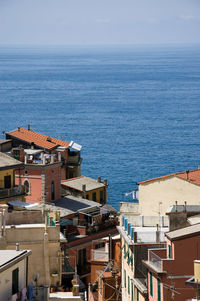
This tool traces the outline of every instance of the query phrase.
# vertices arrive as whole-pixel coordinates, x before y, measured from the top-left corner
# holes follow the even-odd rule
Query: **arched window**
[[[55,184],[53,180],[51,183],[51,199],[52,201],[55,200]]]
[[[23,184],[25,187],[25,191],[28,195],[29,194],[31,193],[30,188],[30,183],[27,179],[25,180],[24,180]]]

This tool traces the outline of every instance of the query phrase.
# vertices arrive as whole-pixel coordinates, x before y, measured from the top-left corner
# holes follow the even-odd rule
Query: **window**
[[[51,183],[51,200],[55,200],[55,184],[53,180]]]
[[[93,192],[92,195],[92,200],[96,202],[96,192]]]
[[[153,296],[153,279],[152,272],[150,272],[150,295]]]
[[[100,192],[100,203],[103,204],[104,202],[104,191],[102,189]]]
[[[128,275],[128,294],[130,294],[130,277]]]
[[[85,248],[83,249],[78,250],[78,265],[81,266],[85,265],[87,261],[86,258],[86,249]]]
[[[168,258],[172,258],[171,246],[172,245],[168,244]]]
[[[7,189],[11,188],[11,175],[6,175],[8,176],[4,176],[4,188]]]
[[[124,286],[126,289],[126,270],[124,268]]]
[[[19,268],[16,268],[16,269],[12,271],[12,293],[13,295],[17,293],[18,293],[19,289]]]
[[[30,182],[26,179],[23,183],[23,184],[25,187],[25,192],[28,194],[30,194]]]
[[[157,300],[160,301],[161,301],[161,285],[159,277],[157,280]]]
[[[86,194],[86,199],[90,200],[89,199],[89,194]]]

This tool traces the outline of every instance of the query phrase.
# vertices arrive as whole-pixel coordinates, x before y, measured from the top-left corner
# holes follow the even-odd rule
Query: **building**
[[[194,260],[194,276],[193,276],[188,280],[186,282],[186,286],[191,287],[194,289],[196,294],[196,298],[193,298],[192,300],[194,301],[198,301],[200,298],[200,260]],[[188,301],[191,300],[190,298],[189,300],[188,298]]]
[[[108,184],[107,186],[107,182],[106,178],[102,184],[101,180],[101,176],[96,180],[89,177],[83,176],[75,178],[62,181],[61,187],[62,185],[62,194],[67,195],[65,194],[70,194],[76,196],[82,197],[86,199],[94,201],[102,204],[106,204],[107,202],[107,190]]]
[[[49,202],[53,202],[60,199],[61,193],[61,172],[62,166],[61,157],[58,152],[58,154],[53,154],[49,155],[39,149],[33,149],[13,148],[12,151],[13,155],[19,150],[20,159],[24,164],[24,170],[15,170],[16,178],[16,183],[23,184],[26,188],[27,195],[26,196],[26,202],[43,202],[41,203]]]
[[[27,288],[29,284],[28,279],[28,258],[31,254],[31,250],[18,250],[18,245],[15,250],[0,250],[0,280],[1,278],[0,285],[0,294],[1,300],[17,300],[18,293],[20,293],[24,296],[24,300],[26,300],[27,292]]]
[[[189,280],[193,275],[193,261],[197,258],[199,258],[200,225],[200,224],[196,224],[191,226],[172,231],[165,234],[167,242],[166,248],[160,248],[152,250],[148,250],[148,260],[144,261],[144,265],[148,268],[148,293],[149,301],[158,300],[166,301],[171,300],[180,301],[194,298],[195,294],[194,290],[186,285],[186,280]]]
[[[20,146],[25,149],[39,149],[45,152],[46,156],[52,154],[57,156],[60,152],[62,161],[61,176],[62,179],[66,179],[76,177],[81,175],[81,165],[82,159],[80,154],[82,146],[79,145],[73,141],[69,142],[63,141],[61,136],[57,139],[46,135],[41,134],[31,130],[29,124],[27,129],[18,126],[18,129],[8,133],[6,133],[6,139],[12,140],[12,148],[16,148],[14,152],[14,157],[19,160],[20,156],[20,150],[18,149]]]
[[[131,205],[133,206],[136,204],[132,203],[124,204],[124,203],[120,205],[124,215],[125,208],[129,207],[129,214],[120,216],[120,224],[117,228],[121,238],[121,277],[122,297],[122,301],[147,300],[147,271],[144,266],[142,261],[148,257],[148,248],[157,248],[165,246],[165,238],[164,233],[168,231],[168,227],[163,224],[160,224],[160,221],[165,221],[157,217],[157,221],[149,216],[148,217],[136,216],[131,215]]]
[[[183,204],[186,200],[188,205],[200,205],[200,168],[195,170],[190,170],[183,172],[179,172],[164,176],[140,182],[138,182],[139,196],[139,204],[138,213],[146,216],[148,215],[155,216],[164,215],[168,208],[176,202],[177,200],[178,204]]]
[[[101,301],[109,299],[109,300],[120,301],[121,299],[121,251],[120,236],[116,235],[111,237],[111,236],[100,239],[93,242],[91,252],[91,261],[90,259],[91,267],[91,275],[89,288],[88,293],[88,300],[90,301],[97,300]]]
[[[98,242],[110,235],[114,237],[117,233],[116,225],[118,224],[118,218],[109,212],[106,208],[98,206],[93,206],[78,211],[65,217],[65,218],[61,220],[61,229],[66,239],[62,244],[62,249],[64,254],[63,277],[63,283],[66,287],[70,287],[72,278],[76,270],[79,277],[82,282],[87,286],[91,281],[91,268],[93,252],[94,246],[99,247],[103,246]],[[108,254],[107,252],[106,265],[108,260]],[[104,249],[105,247],[105,240],[104,242]],[[104,255],[106,256],[106,252]]]
[[[15,177],[16,169],[20,174],[24,168],[24,167],[23,163],[1,152],[0,153],[0,203],[6,203],[12,200],[19,200],[24,201],[25,193],[25,186],[23,185],[16,185],[15,181]]]
[[[58,287],[61,285],[62,263],[62,257],[60,245],[60,225],[56,223],[53,219],[48,217],[48,211],[23,210],[15,211],[17,210],[9,211],[7,205],[2,205],[0,208],[0,248],[5,250],[14,249],[17,242],[20,249],[28,249],[32,251],[32,255],[28,262],[28,284],[35,279],[34,286],[53,286]]]

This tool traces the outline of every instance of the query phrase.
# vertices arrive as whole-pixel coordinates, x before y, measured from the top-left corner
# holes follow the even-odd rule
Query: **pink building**
[[[61,159],[55,155],[45,155],[42,150],[28,149],[24,149],[20,148],[20,158],[24,163],[24,170],[16,170],[16,184],[23,184],[26,188],[26,202],[53,202],[59,200],[61,193]],[[15,149],[12,150],[15,151]]]
[[[167,244],[167,248],[148,250],[148,260],[143,262],[148,270],[148,301],[166,301],[170,300],[181,301],[186,300],[195,296],[194,290],[185,284],[188,279],[192,277],[193,273],[193,261],[200,257],[200,224],[187,227],[166,233]]]

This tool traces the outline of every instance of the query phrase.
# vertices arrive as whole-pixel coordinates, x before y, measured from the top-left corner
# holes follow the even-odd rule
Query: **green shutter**
[[[19,289],[19,268],[18,268],[12,271],[12,293],[13,295],[17,293],[18,293]]]
[[[168,258],[172,258],[171,249],[171,245],[169,243],[168,245]]]
[[[157,280],[157,300],[160,301],[161,301],[161,285],[159,277]]]
[[[150,274],[150,295],[153,296],[153,277],[151,271]]]
[[[124,286],[126,289],[126,270],[124,268]]]
[[[135,300],[133,298],[134,294],[133,287],[133,281],[131,281],[131,301]]]
[[[128,294],[130,294],[130,277],[128,275]]]

